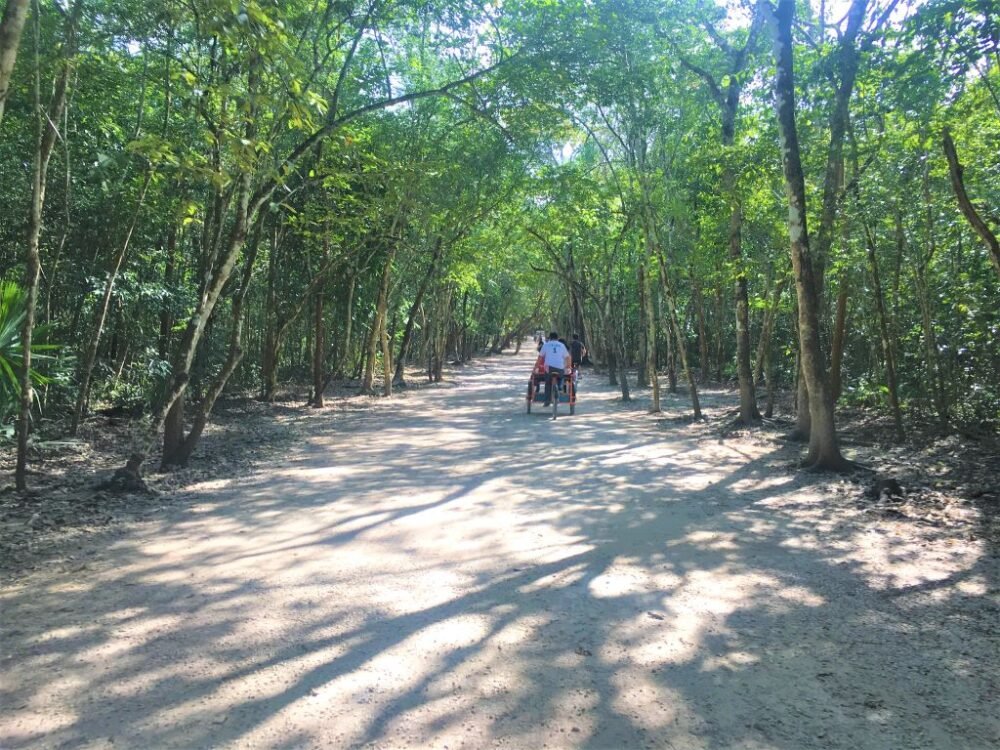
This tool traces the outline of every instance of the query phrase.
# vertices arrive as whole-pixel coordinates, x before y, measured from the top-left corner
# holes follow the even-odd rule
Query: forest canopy
[[[731,383],[739,388],[739,420],[750,424],[780,407],[782,391],[796,392],[796,432],[809,442],[808,465],[841,469],[835,413],[846,404],[884,411],[901,439],[914,424],[981,433],[1000,428],[1000,16],[993,0],[790,2],[471,0],[5,0],[0,38],[0,417],[17,442],[19,487],[25,487],[29,440],[42,414],[70,435],[97,409],[120,408],[142,417],[142,432],[122,455],[128,475],[138,476],[153,448],[166,466],[190,461],[219,396],[236,392],[273,400],[283,381],[309,383],[314,407],[334,379],[389,397],[413,365],[440,381],[445,363],[520,345],[537,327],[579,333],[626,401],[635,387],[650,387],[655,411],[661,388],[686,390],[697,418],[702,383]]]

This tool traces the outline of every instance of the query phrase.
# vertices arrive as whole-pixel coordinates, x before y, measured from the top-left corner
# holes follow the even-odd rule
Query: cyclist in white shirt
[[[544,399],[545,397],[545,406],[551,405],[551,395],[550,390],[554,374],[562,376],[571,366],[571,354],[564,344],[560,342],[558,332],[553,331],[548,334],[548,340],[540,349],[540,356],[544,357],[544,362],[548,375],[545,381]]]

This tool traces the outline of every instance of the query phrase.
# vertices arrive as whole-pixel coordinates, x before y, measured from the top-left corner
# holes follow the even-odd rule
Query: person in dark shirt
[[[569,346],[571,357],[572,366],[575,368],[579,368],[587,354],[587,350],[580,338],[579,334],[574,333],[572,336],[572,340]]]

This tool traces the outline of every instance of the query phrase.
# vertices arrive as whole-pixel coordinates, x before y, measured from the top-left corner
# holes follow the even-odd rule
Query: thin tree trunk
[[[923,188],[927,241],[927,253],[915,266],[915,284],[921,309],[922,335],[925,354],[925,382],[930,384],[933,401],[938,418],[943,425],[949,421],[948,407],[936,344],[936,335],[933,323],[929,284],[927,274],[937,250],[933,204],[930,187],[930,155],[926,154],[924,159]]]
[[[703,294],[702,296],[700,284],[692,277],[693,292],[695,311],[698,329],[700,376],[701,383],[708,382],[708,374],[710,370],[710,365],[709,342],[706,330],[706,321]]]
[[[647,315],[647,306],[648,290],[645,278],[645,269],[642,262],[637,268],[637,285],[639,297],[639,317],[637,357],[637,388],[649,387],[651,383],[648,366],[648,338],[649,323]]]
[[[693,418],[697,420],[702,419],[697,384],[688,361],[686,345],[677,312],[672,290],[666,272],[665,266],[661,256],[661,278],[667,286],[665,288],[668,310],[669,321],[673,331],[675,339],[676,349],[682,364],[688,384],[692,407]]]
[[[652,391],[650,412],[655,413],[661,412],[659,379],[657,371],[656,340],[656,323],[647,267],[648,260],[652,257],[653,252],[651,248],[647,248],[647,252],[641,266],[641,274],[646,325],[645,330],[645,358],[647,365],[647,371]]]
[[[405,385],[405,363],[408,356],[417,312],[420,308],[425,294],[437,270],[437,264],[442,254],[443,238],[439,236],[436,240],[430,263],[422,279],[409,309],[406,323],[396,362],[395,372],[393,379],[401,385]]]
[[[737,193],[735,175],[731,166],[726,166],[723,177],[723,188],[731,203],[731,208],[728,243],[730,260],[736,273],[734,288],[736,323],[736,354],[740,401],[739,422],[747,426],[760,419],[756,401],[755,387],[750,358],[751,354],[748,287],[742,252],[742,209]],[[724,113],[723,146],[731,148],[734,137],[735,100],[732,113]]]
[[[88,407],[90,385],[99,345],[116,280],[121,267],[127,255],[130,243],[143,206],[145,197],[152,175],[151,167],[146,173],[136,208],[122,244],[113,261],[107,277],[101,301],[95,313],[95,320],[80,372],[80,382],[77,399],[71,424],[70,434],[75,436],[80,422]]]
[[[771,349],[774,324],[776,320],[781,299],[789,279],[788,275],[783,274],[771,294],[770,303],[765,311],[754,366],[753,378],[755,383],[759,383],[766,370],[764,363],[767,358],[767,352]]]
[[[671,394],[677,394],[677,366],[676,343],[671,333],[669,322],[665,329],[666,336],[665,337],[667,349],[667,360],[668,392]],[[666,305],[661,291],[658,299],[660,314],[659,319],[664,318],[663,310]]]
[[[161,360],[167,360],[169,356],[171,333],[174,322],[170,299],[166,299],[161,303],[160,318],[160,326],[158,342],[158,352]],[[174,276],[177,265],[177,234],[176,227],[172,226],[167,237],[166,256],[163,284],[165,289],[169,290],[174,282]]]
[[[973,205],[965,189],[963,175],[963,168],[959,162],[954,142],[948,129],[944,129],[943,144],[949,167],[949,173],[953,189],[956,195],[960,210],[969,223],[986,244],[989,251],[991,260],[998,277],[1000,277],[1000,241],[983,220]]]
[[[28,14],[29,0],[7,0],[0,26],[0,124],[2,124],[6,103],[9,93],[9,85],[15,64],[23,30]]]
[[[312,404],[314,408],[324,408],[324,392],[326,385],[324,367],[325,363],[324,340],[325,336],[324,319],[324,291],[320,289],[314,293],[314,340],[312,370],[314,389]]]
[[[297,321],[315,292],[325,281],[335,263],[339,261],[340,257],[327,253],[323,263],[310,280],[290,310],[286,308],[281,314],[282,323],[276,327],[269,325],[264,354],[264,386],[262,400],[269,401],[273,399],[277,386],[277,373],[279,357],[287,335]],[[311,325],[307,330],[311,331]]]
[[[381,350],[383,361],[383,395],[389,398],[392,394],[392,386],[393,374],[391,356],[391,351],[388,328],[386,324],[387,318],[388,294],[389,290],[386,288],[386,294],[384,299],[380,316],[381,320],[380,332]]]
[[[886,376],[890,405],[893,417],[897,441],[905,440],[905,435],[898,395],[894,353],[891,343],[883,292],[877,260],[875,239],[868,224],[864,223],[870,271],[873,285],[873,292],[886,371]]]
[[[849,292],[850,288],[849,281],[845,273],[841,279],[837,299],[834,326],[831,343],[830,370],[830,384],[831,396],[835,404],[842,394],[842,368],[843,356],[846,340],[846,330]]]
[[[667,303],[669,323],[673,331],[677,353],[680,358],[688,384],[694,419],[698,420],[702,419],[702,415],[696,382],[687,357],[687,348],[677,312],[674,291],[667,271],[666,260],[662,246],[657,238],[656,243],[656,250],[661,282]]]
[[[138,436],[135,447],[125,465],[116,475],[125,482],[134,482],[139,478],[141,468],[151,450],[152,444],[175,400],[183,394],[190,381],[191,369],[208,322],[231,274],[247,236],[250,223],[256,216],[256,209],[251,210],[251,173],[245,170],[238,178],[237,201],[234,219],[225,243],[225,248],[217,262],[206,267],[207,281],[187,325],[172,366],[172,373],[163,403],[153,415],[147,429]],[[256,108],[251,105],[245,128],[247,140],[256,138],[255,123]],[[256,89],[255,70],[250,73],[249,89],[251,96]]]
[[[769,345],[764,349],[765,368],[765,372],[767,387],[767,394],[765,412],[765,417],[769,419],[773,417],[776,393],[777,389],[777,379],[776,368],[774,364],[774,357],[773,346]]]
[[[838,445],[833,411],[819,332],[819,299],[806,222],[806,197],[795,118],[792,28],[795,6],[794,0],[778,0],[777,8],[772,10],[774,17],[774,55],[776,63],[775,95],[777,116],[786,192],[789,204],[788,220],[792,262],[798,300],[799,338],[803,374],[808,384],[811,431],[806,465],[818,469],[843,470],[850,465],[841,455]]]
[[[343,339],[336,366],[335,373],[335,377],[342,378],[346,375],[345,365],[349,358],[353,323],[353,307],[357,278],[357,274],[356,270],[352,269],[349,280],[347,298],[345,308],[345,327]]]
[[[386,318],[388,292],[391,275],[391,268],[394,258],[396,246],[393,242],[387,254],[381,277],[375,310],[366,346],[366,358],[361,388],[362,393],[371,393],[373,389],[377,350],[381,341]]]
[[[65,32],[66,38],[62,62],[48,109],[43,113],[41,105],[41,93],[38,7],[36,3],[34,92],[36,115],[36,145],[25,257],[25,284],[26,300],[25,315],[21,333],[22,363],[20,405],[17,426],[18,437],[15,470],[15,485],[20,492],[26,490],[27,456],[32,407],[34,399],[31,367],[33,339],[41,268],[39,251],[48,167],[57,136],[55,123],[60,121],[66,103],[68,88],[77,46],[76,31],[82,7],[82,0],[76,0],[66,23]]]
[[[242,334],[244,317],[243,308],[252,277],[259,247],[260,231],[255,233],[247,251],[239,287],[234,294],[232,304],[232,319],[227,358],[222,368],[208,388],[193,420],[191,429],[187,436],[183,436],[183,413],[184,393],[174,403],[182,405],[176,419],[177,426],[169,444],[164,439],[162,462],[162,469],[171,466],[185,466],[193,453],[208,422],[215,403],[243,358]]]

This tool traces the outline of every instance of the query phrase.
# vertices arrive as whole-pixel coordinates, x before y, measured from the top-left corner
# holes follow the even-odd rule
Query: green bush
[[[23,367],[23,357],[21,330],[26,314],[27,293],[17,284],[9,281],[0,283],[0,424],[6,423],[17,412],[21,391],[21,371]],[[32,363],[41,369],[32,368],[30,374],[34,385],[46,385],[52,381],[52,374],[40,371],[50,368],[57,360],[52,353],[60,347],[47,341],[49,326],[41,325],[35,327],[31,351]]]

